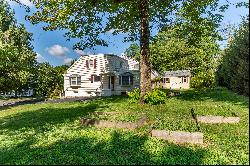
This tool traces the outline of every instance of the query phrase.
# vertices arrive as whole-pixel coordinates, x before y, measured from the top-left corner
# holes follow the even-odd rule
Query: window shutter
[[[91,75],[91,80],[90,78],[91,82],[92,84],[93,82],[94,75]]]
[[[95,58],[94,60],[94,69],[96,69],[96,64],[97,60]]]
[[[86,62],[86,68],[89,68],[89,64],[87,59]]]

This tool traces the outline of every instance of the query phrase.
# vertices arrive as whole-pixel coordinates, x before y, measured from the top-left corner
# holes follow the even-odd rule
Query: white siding
[[[109,55],[99,54],[97,55],[91,55],[81,56],[67,71],[65,75],[64,73],[64,85],[65,97],[91,96],[95,96],[97,91],[98,92],[102,94],[100,95],[107,95],[114,94],[116,95],[121,94],[121,91],[125,91],[133,89],[134,86],[128,87],[120,87],[119,82],[119,74],[130,71],[129,70],[129,68],[128,61],[120,57],[113,55]],[[81,86],[77,88],[72,88],[70,85],[70,76],[73,76],[71,75],[76,75],[81,76]],[[113,75],[115,75],[115,87],[113,92],[110,92],[109,87],[109,73]],[[93,62],[96,58],[96,68],[92,67],[87,68],[86,64],[86,60],[93,60]],[[95,82],[91,83],[91,75],[94,75],[101,76],[101,81],[99,82]],[[138,74],[138,71],[133,73]],[[134,81],[136,85],[138,82]]]

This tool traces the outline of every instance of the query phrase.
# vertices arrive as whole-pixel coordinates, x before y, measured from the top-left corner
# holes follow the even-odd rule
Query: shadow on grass
[[[119,102],[124,101],[129,97],[125,96],[111,96],[109,97],[102,97],[96,100],[98,103],[100,101],[104,103],[104,104],[113,103],[121,103]]]
[[[114,165],[127,165],[134,164],[132,165],[161,164],[202,164],[202,160],[206,153],[204,149],[200,148],[192,149],[187,147],[164,143],[159,146],[164,147],[159,150],[157,145],[153,145],[156,151],[150,152],[151,146],[146,144],[146,140],[150,139],[146,136],[139,136],[126,133],[121,134],[115,131],[111,133],[111,138],[106,140],[88,137],[79,137],[74,139],[59,141],[47,146],[31,146],[36,141],[31,139],[21,143],[16,146],[4,149],[0,149],[0,153],[1,157],[0,164],[71,164],[103,165],[105,164]]]
[[[176,97],[178,99],[190,101],[203,101],[211,99],[211,100],[216,101],[220,101],[232,103],[236,105],[240,105],[245,107],[249,107],[249,101],[247,97],[241,96],[234,93],[224,88],[218,87],[217,88],[200,90],[187,90],[182,92],[181,95]]]
[[[126,97],[118,96],[113,96],[111,97],[106,97],[97,99],[93,101],[85,101],[83,102],[87,102],[81,106],[73,106],[69,108],[61,108],[59,107],[55,108],[51,108],[48,106],[45,107],[35,111],[30,111],[18,113],[14,115],[12,115],[2,118],[0,118],[0,129],[1,129],[14,130],[12,131],[18,130],[22,128],[32,128],[36,130],[41,132],[46,129],[46,125],[53,125],[66,122],[77,120],[81,117],[88,115],[95,112],[98,108],[105,108],[110,107],[106,104],[113,102],[111,103],[118,103],[122,100],[126,99]],[[82,102],[81,100],[80,103]],[[34,107],[36,106],[35,104]]]
[[[91,103],[90,101],[90,103],[75,107],[65,108],[51,108],[47,107],[34,111],[29,111],[15,114],[15,115],[8,116],[0,119],[0,129],[15,130],[17,130],[23,128],[32,128],[36,130],[36,131],[41,130],[46,130],[46,127],[44,127],[46,124],[53,125],[61,123],[73,121],[80,118],[81,117],[90,113],[93,113],[98,108],[103,106],[96,104],[98,103]]]

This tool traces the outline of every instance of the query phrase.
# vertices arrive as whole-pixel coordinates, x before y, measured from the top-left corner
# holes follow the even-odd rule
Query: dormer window
[[[96,66],[97,62],[96,64],[97,60],[95,58],[94,60],[92,59],[90,60],[86,60],[86,68],[89,68],[87,69],[92,68],[96,69]]]
[[[93,60],[89,60],[89,65],[92,69],[94,66],[94,61]]]

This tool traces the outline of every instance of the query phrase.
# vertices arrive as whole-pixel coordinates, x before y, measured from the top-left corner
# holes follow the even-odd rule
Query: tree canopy
[[[183,26],[179,24],[171,27],[166,28],[157,34],[150,46],[151,53],[150,58],[151,63],[153,69],[161,73],[165,71],[180,70],[190,70],[192,74],[191,86],[197,88],[207,87],[212,86],[215,80],[215,71],[218,65],[218,61],[216,56],[218,55],[220,50],[215,37],[209,36],[208,35],[203,37],[199,36],[196,41],[189,40],[187,36],[184,35],[183,30]],[[133,44],[126,50],[126,54],[128,52],[131,57],[138,59],[139,51],[138,45]],[[192,39],[196,39],[193,36]],[[195,41],[195,43],[192,42]]]
[[[228,45],[223,52],[223,56],[221,64],[217,73],[219,85],[224,86],[240,94],[249,95],[249,16],[248,16],[243,19],[241,24],[240,25],[240,26],[235,32],[229,39]]]
[[[113,34],[124,33],[128,34],[124,41],[140,41],[140,75],[141,103],[144,103],[143,99],[147,91],[151,91],[151,65],[149,60],[150,54],[149,42],[151,37],[150,32],[153,28],[161,29],[163,25],[170,24],[178,18],[184,18],[195,27],[193,36],[199,29],[199,25],[203,24],[209,29],[213,29],[217,27],[222,18],[222,13],[228,5],[219,6],[218,0],[135,0],[73,0],[69,1],[39,0],[40,1],[31,0],[35,5],[38,11],[27,17],[32,23],[36,24],[41,22],[45,23],[43,27],[44,30],[66,30],[65,35],[69,40],[73,38],[79,41],[75,43],[74,48],[82,50],[86,48],[100,45],[103,46],[108,46],[108,42],[104,39],[103,35],[113,30]],[[203,32],[204,31],[199,31],[198,35]]]
[[[35,62],[35,57],[36,55],[31,44],[32,38],[32,34],[28,33],[24,25],[18,25],[15,20],[13,11],[10,8],[6,1],[0,0],[0,10],[1,8],[0,15],[0,89],[2,92],[17,91],[22,89],[24,85],[26,85],[29,77],[31,73],[32,67]]]

